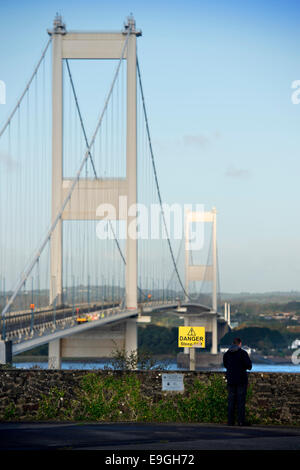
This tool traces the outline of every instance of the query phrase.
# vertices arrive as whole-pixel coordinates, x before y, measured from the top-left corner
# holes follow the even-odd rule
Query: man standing
[[[235,338],[232,345],[225,353],[223,357],[223,362],[224,366],[227,370],[226,374],[228,393],[228,425],[233,427],[235,420],[235,409],[237,404],[238,424],[239,426],[247,425],[245,421],[245,408],[248,379],[247,369],[252,370],[252,363],[247,352],[241,348],[242,342],[240,338]]]

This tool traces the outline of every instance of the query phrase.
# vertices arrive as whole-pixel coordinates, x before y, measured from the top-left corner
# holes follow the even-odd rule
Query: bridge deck
[[[43,309],[37,309],[33,317],[32,312],[27,310],[8,314],[5,319],[6,340],[11,340],[13,344],[12,347],[13,354],[17,354],[66,336],[78,333],[114,322],[141,315],[144,312],[152,312],[156,310],[175,309],[180,313],[191,314],[199,313],[208,314],[212,313],[209,307],[194,303],[188,302],[180,304],[176,301],[172,300],[159,300],[140,303],[137,309],[125,309],[120,306],[119,302],[114,304],[107,302],[101,305],[93,305],[83,304],[77,307],[80,315],[90,313],[90,320],[80,324],[77,323],[77,317],[74,313],[74,307],[65,306],[55,310],[50,306]]]
[[[64,306],[63,308],[54,309],[50,306],[43,309],[38,309],[33,313],[28,310],[17,312],[12,312],[6,315],[1,321],[1,327],[3,332],[3,322],[5,322],[5,340],[11,340],[13,344],[12,349],[14,355],[52,341],[56,339],[82,332],[86,330],[128,318],[138,316],[141,312],[150,308],[150,311],[163,308],[174,308],[178,305],[172,301],[154,301],[140,304],[138,309],[122,309],[119,303],[113,304],[107,302],[105,306],[83,304],[78,307],[80,316],[87,314],[91,315],[88,321],[78,325],[77,320],[77,316],[73,307]]]
[[[50,331],[42,335],[33,335],[32,338],[29,338],[18,343],[14,343],[12,348],[13,354],[17,354],[41,345],[45,344],[54,340],[85,331],[89,329],[98,327],[106,325],[106,324],[126,319],[132,317],[138,316],[138,310],[130,310],[118,311],[114,309],[109,309],[102,312],[104,314],[102,319],[97,320],[78,325],[74,323],[67,326]]]

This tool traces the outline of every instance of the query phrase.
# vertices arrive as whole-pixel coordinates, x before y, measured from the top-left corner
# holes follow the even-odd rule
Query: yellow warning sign
[[[205,348],[205,329],[206,328],[197,326],[193,327],[190,326],[186,327],[179,327],[178,336],[178,347],[192,347]]]

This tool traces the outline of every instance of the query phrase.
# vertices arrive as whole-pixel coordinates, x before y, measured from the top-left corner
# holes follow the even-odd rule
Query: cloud
[[[233,166],[231,166],[226,170],[225,175],[226,176],[231,178],[240,179],[249,179],[251,175],[251,173],[249,170],[245,169],[236,168]]]
[[[220,132],[217,130],[209,137],[202,134],[186,135],[183,136],[183,142],[186,147],[193,147],[204,148],[211,144],[216,140],[218,140],[221,136]]]

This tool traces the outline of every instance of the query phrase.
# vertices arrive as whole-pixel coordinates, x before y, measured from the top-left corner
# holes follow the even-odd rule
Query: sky
[[[300,104],[292,104],[292,82],[300,79],[300,33],[299,26],[300,4],[295,1],[192,1],[124,1],[64,0],[26,1],[2,0],[0,6],[0,79],[6,82],[6,105],[0,105],[0,123],[4,122],[14,105],[33,69],[48,38],[46,30],[51,27],[56,12],[61,13],[68,30],[121,30],[127,16],[132,12],[143,34],[138,40],[138,52],[157,167],[164,203],[202,203],[208,211],[214,205],[217,209],[218,250],[221,290],[225,292],[254,292],[299,290],[300,260],[299,176],[300,172]],[[80,86],[85,87],[88,83],[88,76],[82,75]]]

